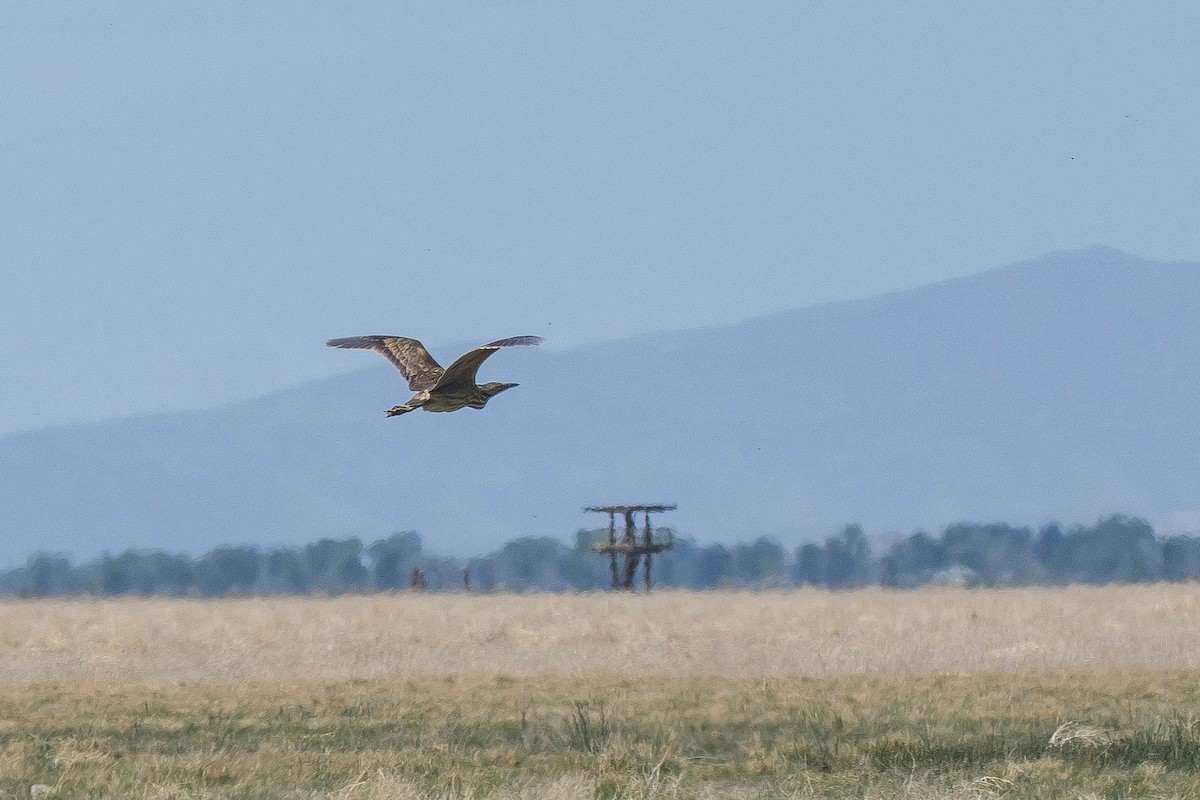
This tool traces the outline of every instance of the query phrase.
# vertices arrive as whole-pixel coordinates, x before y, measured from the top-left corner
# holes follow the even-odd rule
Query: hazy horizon
[[[1166,532],[1198,529],[1200,508],[1191,489],[1200,470],[1200,418],[1193,405],[1200,392],[1200,263],[1148,261],[1106,246],[1057,253],[908,291],[766,315],[720,328],[683,328],[564,351],[510,347],[488,360],[479,378],[520,384],[477,411],[386,418],[382,412],[410,394],[397,372],[374,353],[334,351],[354,362],[355,370],[222,407],[0,436],[0,547],[23,552],[26,540],[66,552],[184,542],[194,549],[234,542],[269,544],[330,537],[377,538],[396,530],[420,530],[433,549],[472,553],[520,536],[563,535],[591,522],[580,508],[612,502],[678,503],[667,524],[704,542],[773,536],[791,544],[857,521],[873,533],[929,529],[963,520],[1088,523],[1113,512],[1142,516]]]

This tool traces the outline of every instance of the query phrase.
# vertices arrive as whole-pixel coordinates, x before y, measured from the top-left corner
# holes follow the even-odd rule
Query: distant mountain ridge
[[[198,553],[221,543],[294,544],[325,536],[376,539],[396,530],[418,529],[432,551],[471,556],[521,535],[569,536],[574,529],[607,523],[581,507],[608,502],[676,502],[680,508],[660,521],[702,540],[744,540],[767,533],[790,544],[858,520],[872,533],[933,529],[964,518],[1024,523],[1087,521],[1115,511],[1145,516],[1164,531],[1200,528],[1200,264],[1154,262],[1098,247],[1046,256],[962,278],[872,298],[783,312],[719,328],[671,331],[563,352],[515,348],[488,361],[480,377],[521,383],[483,410],[384,418],[383,410],[409,396],[395,372],[384,364],[222,408],[56,428],[0,438],[0,562],[16,562],[37,549],[86,555],[138,546]]]

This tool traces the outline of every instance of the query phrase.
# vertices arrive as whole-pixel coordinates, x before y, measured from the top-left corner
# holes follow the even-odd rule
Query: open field
[[[37,783],[57,797],[202,798],[323,798],[512,797],[545,798],[874,797],[879,798],[1200,797],[1200,590],[1194,585],[1108,588],[745,593],[559,596],[407,595],[328,599],[34,601],[0,603],[0,792],[24,798]]]

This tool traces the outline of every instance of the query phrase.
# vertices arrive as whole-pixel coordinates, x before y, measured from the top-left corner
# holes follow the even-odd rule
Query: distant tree
[[[918,532],[894,545],[883,558],[875,561],[861,525],[848,525],[821,544],[807,543],[797,549],[789,571],[784,548],[766,537],[729,548],[718,543],[701,547],[686,537],[673,537],[674,549],[654,555],[654,585],[703,589],[736,585],[779,586],[789,574],[793,584],[847,588],[878,583],[905,588],[941,578],[956,569],[976,584],[1001,585],[1075,581],[1093,583],[1200,580],[1200,538],[1181,535],[1160,538],[1146,520],[1114,514],[1090,526],[1076,526],[1066,533],[1053,522],[1036,532],[1006,524],[959,523],[947,527],[937,539]],[[418,533],[401,531],[364,549],[360,539],[326,539],[296,548],[279,548],[264,554],[251,546],[217,548],[198,558],[158,551],[128,550],[115,556],[108,553],[74,567],[65,555],[36,554],[22,567],[0,572],[0,594],[39,597],[80,591],[99,595],[152,594],[217,596],[234,593],[326,593],[407,588],[413,567],[421,570],[430,591],[461,591],[464,568],[470,572],[471,591],[597,589],[609,586],[608,561],[591,550],[592,543],[607,538],[607,530],[578,530],[571,548],[549,537],[515,539],[490,555],[466,560],[423,553]]]
[[[1034,555],[1042,567],[1043,574],[1048,582],[1055,583],[1060,582],[1064,577],[1063,552],[1063,547],[1065,536],[1057,522],[1051,522],[1041,528],[1034,543]]]
[[[412,567],[418,563],[422,554],[422,543],[420,535],[414,531],[396,532],[386,539],[373,543],[367,550],[369,565],[369,583],[373,588],[385,590],[396,590],[408,587]]]
[[[425,577],[425,587],[431,591],[459,591],[462,587],[462,574],[463,564],[459,559],[452,556],[437,556],[426,554],[420,557],[416,562]]]
[[[465,569],[469,571],[471,591],[486,592],[494,591],[497,587],[494,565],[490,558],[483,557],[468,559]]]
[[[199,560],[195,569],[195,586],[202,596],[213,597],[231,594],[249,594],[253,592],[257,584],[261,567],[261,556],[257,549],[247,546],[215,548]]]
[[[1010,585],[1024,585],[1037,582],[1042,578],[1042,569],[1034,554],[1032,532],[1027,528],[1016,528],[1006,524],[959,523],[948,527],[943,534],[941,545],[945,552],[948,563],[970,569],[979,583],[987,586]]]
[[[692,588],[702,589],[713,588],[729,585],[735,579],[732,554],[723,546],[718,543],[699,548],[696,554]]]
[[[792,573],[793,584],[800,585],[825,586],[827,581],[827,570],[825,549],[821,546],[814,543],[808,543],[797,548]]]
[[[275,549],[266,555],[257,587],[258,591],[269,594],[306,594],[312,591],[313,584],[311,578],[304,568],[300,555],[295,549]]]
[[[66,594],[76,590],[74,572],[67,556],[41,553],[30,558],[25,569],[25,579],[20,593],[33,597],[46,597]]]
[[[697,546],[694,540],[677,535],[672,528],[664,527],[655,530],[655,541],[666,541],[669,536],[673,548],[654,555],[652,574],[653,584],[658,587],[687,587],[692,585],[695,579],[696,569]],[[603,570],[607,571],[607,565],[603,563]],[[600,585],[607,586],[603,581]]]
[[[125,563],[118,558],[105,553],[92,565],[90,579],[86,582],[90,585],[92,593],[108,596],[117,596],[127,593],[129,586],[129,579],[125,569]]]
[[[755,587],[782,586],[788,582],[787,556],[783,547],[777,541],[763,537],[752,543],[735,545],[732,551],[733,570],[736,581],[743,585]]]
[[[881,560],[881,583],[886,586],[901,588],[910,588],[927,583],[937,574],[948,567],[948,562],[945,548],[926,533],[918,532],[897,543]]]
[[[116,558],[125,579],[125,593],[146,596],[162,593],[163,589],[161,583],[165,576],[160,574],[162,563],[168,559],[165,554],[132,550],[127,550]]]
[[[1162,543],[1163,573],[1164,580],[1172,581],[1196,580],[1200,578],[1200,540],[1187,536],[1177,535],[1166,538]]]
[[[564,547],[559,540],[548,537],[523,537],[509,542],[502,546],[492,559],[498,586],[513,591],[524,591],[532,589],[562,590],[570,587],[560,572]]]
[[[118,596],[128,594],[152,594],[154,590],[153,576],[149,574],[138,552],[130,550],[115,556],[106,553],[77,571],[79,587],[91,593],[106,596]]]
[[[305,546],[301,553],[301,562],[314,590],[331,595],[337,595],[347,592],[360,591],[366,586],[367,572],[362,562],[363,544],[358,538],[339,540],[324,538],[315,543]]]
[[[861,526],[857,524],[849,524],[836,536],[827,540],[825,546],[826,576],[826,585],[832,588],[851,588],[865,586],[875,582],[875,567],[868,542]]]
[[[592,545],[607,540],[607,529],[586,530],[580,529],[575,532],[574,546],[561,554],[562,561],[559,573],[572,588],[579,591],[588,591],[606,588],[610,585],[610,575],[608,569],[608,558],[592,550]]]
[[[1114,515],[1103,519],[1091,527],[1077,526],[1065,537],[1062,548],[1062,567],[1068,579],[1093,584],[1141,582],[1160,579],[1163,574],[1163,560],[1162,545],[1155,535],[1153,528],[1145,520],[1119,515]]]

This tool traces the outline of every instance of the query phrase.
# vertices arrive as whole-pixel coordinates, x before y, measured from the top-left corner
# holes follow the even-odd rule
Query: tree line
[[[1159,536],[1146,520],[1115,514],[1089,526],[1080,524],[1065,530],[1055,522],[1036,529],[1005,524],[957,523],[935,536],[920,532],[899,540],[877,555],[861,526],[852,524],[824,540],[789,550],[770,538],[728,546],[675,537],[673,549],[655,556],[653,576],[655,586],[705,589],[729,587],[772,588],[812,586],[840,589],[879,585],[904,589],[934,583],[974,586],[1012,586],[1180,581],[1200,578],[1200,539],[1185,535]],[[607,530],[579,530],[570,544],[551,537],[518,538],[485,556],[463,559],[427,553],[417,532],[400,532],[365,546],[358,538],[327,539],[294,548],[219,547],[199,557],[155,551],[130,550],[76,564],[66,555],[37,553],[22,567],[0,573],[0,594],[27,597],[70,595],[199,596],[366,593],[408,589],[417,581],[430,591],[589,591],[609,588],[609,559],[592,551],[592,545],[607,538]]]

